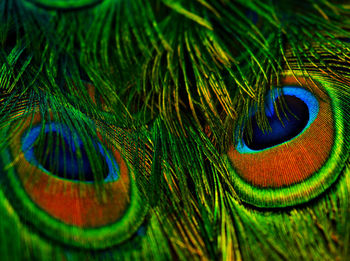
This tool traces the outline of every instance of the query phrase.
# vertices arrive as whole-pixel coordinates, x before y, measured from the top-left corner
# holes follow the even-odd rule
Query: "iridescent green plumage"
[[[0,196],[0,243],[3,260],[173,260],[212,259],[235,260],[346,260],[350,257],[349,188],[349,69],[350,33],[349,6],[338,1],[274,1],[174,0],[134,1],[4,0],[0,2],[0,125],[1,185]],[[270,187],[258,186],[238,171],[230,151],[235,151],[243,136],[254,134],[250,116],[254,110],[259,128],[271,131],[265,106],[267,93],[286,86],[286,76],[294,80],[294,86],[308,90],[322,103],[321,97],[329,98],[330,109],[326,113],[333,122],[332,133],[317,132],[321,138],[330,135],[331,149],[324,162],[311,176],[288,185]],[[82,151],[77,150],[78,165],[90,167],[97,182],[84,183],[84,172],[78,167],[79,179],[70,177],[72,166],[64,163],[64,178],[58,177],[56,165],[49,165],[43,171],[43,159],[29,160],[23,148],[23,136],[36,126],[40,131],[39,137],[26,150],[36,149],[37,155],[48,157],[47,149],[55,150],[39,138],[44,135],[53,140],[58,131],[46,131],[48,124],[68,128],[79,137],[90,164],[84,165]],[[96,143],[118,155],[120,189],[125,189],[126,207],[117,200],[109,215],[101,216],[100,209],[108,203],[111,182],[100,180],[102,166]],[[67,204],[66,195],[73,192],[77,205],[89,196],[92,190],[97,200],[88,201],[93,207],[87,218],[82,213],[86,209]],[[285,141],[286,156],[278,160],[282,169],[291,169],[291,176],[300,166],[290,164],[289,148],[302,143],[295,137],[294,142]],[[54,188],[63,197],[46,203],[44,196],[30,195],[29,191],[55,196]],[[277,112],[280,119],[289,108],[282,104]],[[36,179],[48,177],[50,181],[44,186]],[[64,217],[64,208],[75,213],[72,217]],[[54,159],[61,160],[57,149]],[[62,152],[69,155],[72,146]],[[71,184],[78,184],[75,190],[70,190]],[[33,178],[32,188],[26,177]],[[317,96],[318,90],[326,96]]]

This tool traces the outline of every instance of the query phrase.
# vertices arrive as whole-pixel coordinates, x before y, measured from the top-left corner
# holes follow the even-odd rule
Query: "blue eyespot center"
[[[39,134],[42,130],[42,126],[36,126],[29,130],[22,138],[22,148],[26,160],[36,166],[43,171],[57,177],[73,181],[80,181],[89,183],[99,181],[114,181],[118,179],[119,175],[119,167],[111,153],[102,147],[101,143],[95,142],[91,148],[87,148],[77,133],[68,129],[66,125],[55,123],[51,123],[44,126],[44,134]],[[88,150],[91,153],[89,158]]]
[[[78,155],[77,151],[73,151],[71,140],[66,138],[58,132],[53,132],[49,133],[45,133],[44,137],[41,137],[38,143],[42,145],[33,147],[35,157],[41,165],[52,173],[59,177],[75,180],[94,181],[95,179],[91,164],[84,146],[80,146],[75,150],[78,150],[80,155]],[[99,164],[99,175],[96,175],[98,179],[105,179],[108,175],[108,167],[102,155],[97,151],[95,156],[96,160]]]
[[[252,117],[252,138],[251,143],[246,134],[243,137],[244,141],[250,149],[255,150],[260,150],[280,144],[284,142],[292,139],[300,133],[301,133],[307,124],[309,119],[309,111],[307,105],[300,99],[294,96],[289,96],[285,95],[282,102],[280,97],[276,99],[275,104],[278,108],[283,102],[286,107],[284,111],[280,110],[279,116],[275,111],[272,115],[267,117],[269,124],[271,129],[263,131],[258,125],[257,121],[255,116]]]
[[[243,133],[243,137],[236,149],[241,153],[253,153],[273,147],[289,141],[295,138],[308,128],[317,117],[319,109],[319,104],[317,98],[309,91],[300,87],[288,86],[270,91],[266,97],[266,102],[265,109],[266,115],[270,128],[263,130],[262,129],[257,122],[255,111],[250,115],[252,126],[250,134],[245,128]]]

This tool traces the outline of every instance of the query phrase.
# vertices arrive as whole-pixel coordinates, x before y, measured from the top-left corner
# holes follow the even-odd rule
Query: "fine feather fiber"
[[[0,0],[0,260],[330,260],[350,260],[350,98],[350,6],[346,1],[314,0],[298,1],[250,0]],[[301,121],[305,115],[305,127],[298,129],[291,124],[292,120]],[[292,135],[286,133],[289,128],[298,131]],[[270,144],[271,134],[277,142]],[[253,144],[259,144],[260,149],[253,149]]]

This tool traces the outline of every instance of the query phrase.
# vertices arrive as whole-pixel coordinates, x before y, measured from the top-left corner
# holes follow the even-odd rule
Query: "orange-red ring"
[[[117,149],[114,148],[112,152],[119,167],[120,172],[118,180],[102,184],[94,184],[65,180],[46,173],[25,159],[24,154],[21,150],[21,137],[28,127],[34,126],[42,121],[40,113],[36,113],[33,118],[29,118],[24,122],[23,131],[15,135],[13,142],[10,146],[12,155],[14,155],[15,161],[14,166],[25,190],[33,202],[34,202],[42,209],[52,216],[66,224],[87,228],[98,227],[113,223],[123,216],[130,203],[130,182],[129,171],[125,161]]]
[[[296,138],[277,146],[261,151],[242,154],[233,147],[230,148],[227,154],[237,174],[254,186],[268,188],[277,188],[287,186],[301,182],[313,175],[316,171],[320,169],[326,161],[332,149],[334,136],[333,121],[330,98],[312,82],[303,78],[286,77],[281,80],[283,85],[309,86],[312,91],[317,98],[319,103],[319,112],[317,117],[313,123],[302,133]]]

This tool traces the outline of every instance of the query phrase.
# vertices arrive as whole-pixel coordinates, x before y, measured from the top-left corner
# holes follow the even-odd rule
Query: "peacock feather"
[[[314,0],[296,1],[226,0],[0,0],[0,244],[1,260],[330,260],[350,260],[350,124],[350,6],[346,1]]]

